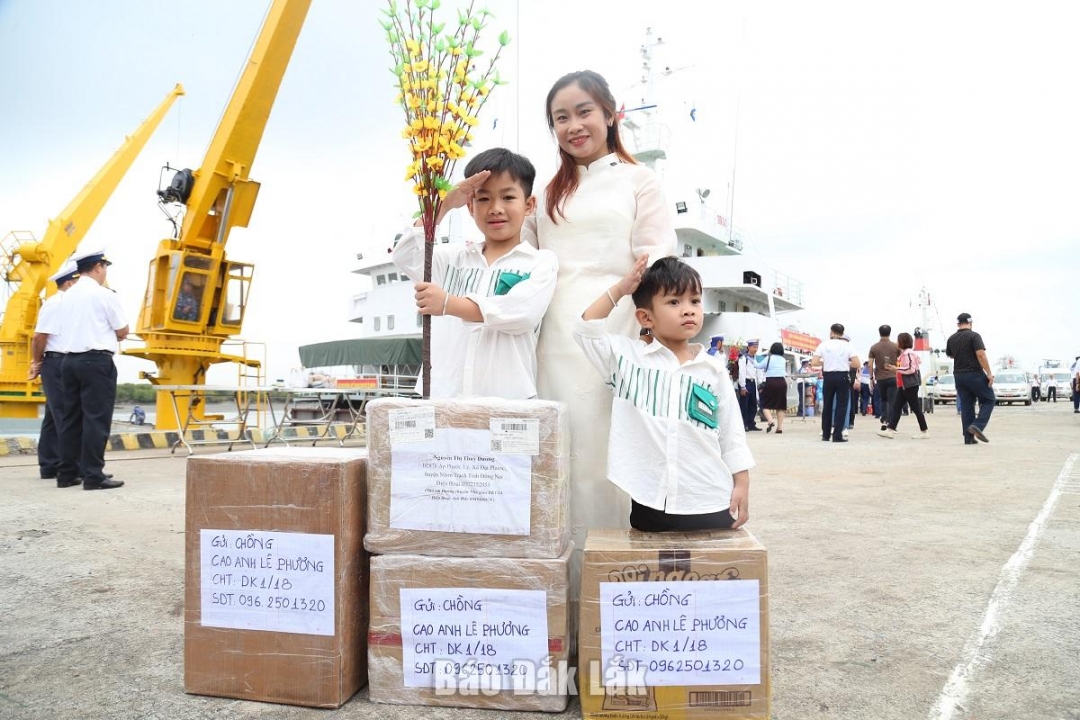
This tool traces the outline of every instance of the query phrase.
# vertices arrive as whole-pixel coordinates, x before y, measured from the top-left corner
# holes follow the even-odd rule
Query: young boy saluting
[[[608,479],[632,497],[631,526],[640,531],[657,532],[739,527],[748,521],[749,469],[755,464],[746,443],[739,406],[725,365],[701,345],[688,342],[702,330],[701,278],[695,270],[673,257],[662,258],[646,271],[647,257],[642,256],[628,274],[591,304],[574,326],[575,339],[614,392],[608,455]],[[639,323],[649,334],[634,340],[604,332],[604,320],[625,295],[632,295]]]
[[[393,262],[414,282],[419,313],[439,317],[432,322],[432,346],[431,397],[490,396],[511,399],[536,398],[536,344],[542,319],[552,298],[558,270],[557,258],[550,250],[538,250],[519,239],[524,218],[535,211],[536,199],[531,193],[536,171],[528,159],[500,147],[477,154],[465,167],[466,178],[444,197],[437,223],[452,208],[467,206],[484,239],[483,243],[459,245],[435,245],[430,283],[423,282],[424,230],[414,226],[401,237],[393,252]]]

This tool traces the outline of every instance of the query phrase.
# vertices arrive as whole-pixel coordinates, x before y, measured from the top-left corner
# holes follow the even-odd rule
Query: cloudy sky
[[[492,0],[493,37],[506,28],[514,39],[501,64],[505,85],[484,110],[477,147],[504,144],[533,158],[543,183],[554,168],[555,149],[544,124],[543,100],[552,82],[566,72],[590,67],[608,77],[619,100],[632,108],[642,97],[639,49],[648,26],[662,40],[656,63],[675,72],[657,82],[654,94],[675,137],[669,162],[745,232],[752,260],[803,282],[808,310],[790,320],[821,336],[835,320],[845,323],[863,356],[882,321],[907,330],[922,322],[912,304],[924,286],[937,306],[930,319],[937,330],[952,331],[958,312],[971,312],[993,358],[1009,354],[1026,366],[1044,357],[1080,356],[1076,278],[1080,243],[1080,4],[1069,2],[772,2],[768,3],[693,1],[594,3],[565,0]],[[114,263],[110,278],[135,324],[150,258],[170,228],[155,203],[161,165],[198,168],[268,6],[267,0],[191,0],[181,5],[160,0],[0,0],[0,233],[28,229],[38,236],[177,81],[187,88],[105,209],[84,243],[107,246]],[[349,296],[363,289],[353,270],[357,253],[381,253],[414,208],[402,174],[407,157],[375,0],[314,0],[251,172],[263,185],[251,226],[232,232],[228,256],[257,264],[244,338],[267,344],[269,378],[282,377],[298,362],[297,345],[358,335],[347,319]],[[133,380],[146,362],[122,359],[121,380]],[[442,0],[448,16],[457,2]]]

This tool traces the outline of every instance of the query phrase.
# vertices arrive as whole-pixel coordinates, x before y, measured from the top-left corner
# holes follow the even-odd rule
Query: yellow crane
[[[44,401],[39,380],[27,381],[31,357],[30,347],[47,279],[59,269],[78,245],[176,99],[186,91],[178,83],[159,105],[57,217],[50,221],[42,241],[35,241],[30,233],[13,231],[0,244],[0,274],[12,289],[0,323],[0,418],[37,418],[39,404]],[[55,288],[48,288],[48,294],[54,292]]]
[[[253,264],[227,260],[225,248],[232,227],[247,227],[260,186],[249,175],[265,126],[311,1],[307,0],[274,0],[249,58],[199,170],[182,170],[173,176],[170,186],[158,192],[164,206],[182,206],[183,217],[176,236],[161,241],[150,266],[146,293],[135,330],[145,347],[124,349],[123,353],[154,361],[157,374],[143,373],[154,385],[203,385],[207,369],[213,364],[229,362],[258,369],[259,361],[247,357],[222,353],[222,343],[241,332],[252,276]],[[155,428],[167,430],[176,429],[189,411],[187,399],[178,399],[176,412],[167,391],[157,392]],[[193,417],[204,418],[201,405],[191,410]]]

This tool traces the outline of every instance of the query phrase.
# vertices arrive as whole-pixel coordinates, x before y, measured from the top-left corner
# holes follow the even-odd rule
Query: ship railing
[[[786,274],[774,270],[772,289],[773,294],[800,306],[803,306],[803,283],[800,281]]]

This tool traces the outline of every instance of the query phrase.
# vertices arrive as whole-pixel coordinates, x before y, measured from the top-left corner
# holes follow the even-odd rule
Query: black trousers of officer
[[[40,376],[45,397],[44,412],[38,443],[38,459],[41,478],[49,479],[57,477],[61,459],[60,429],[64,412],[65,397],[62,379],[62,365],[64,354],[46,351],[40,369]]]
[[[116,393],[117,372],[111,353],[93,351],[82,353],[69,353],[64,358],[62,374],[64,389],[70,401],[64,412],[60,434],[62,458],[58,476],[60,482],[71,481],[78,477],[81,466],[84,484],[94,485],[104,481],[104,453],[110,432]]]
[[[843,422],[833,423],[833,412],[834,405],[842,409],[842,412],[847,412],[851,388],[848,382],[848,373],[844,371],[823,372],[823,399],[822,430],[823,440],[829,440],[831,435],[833,441],[842,441]]]

